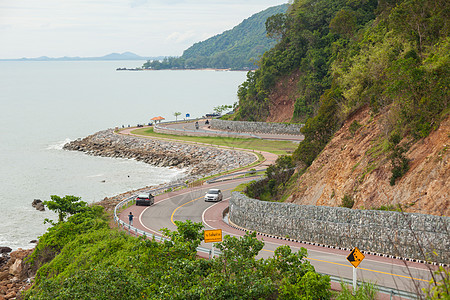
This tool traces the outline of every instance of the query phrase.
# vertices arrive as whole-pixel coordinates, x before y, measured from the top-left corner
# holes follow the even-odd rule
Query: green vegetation
[[[80,201],[82,199],[78,197],[67,195],[62,198],[56,195],[51,195],[51,201],[44,201],[43,204],[49,209],[56,212],[58,215],[58,222],[64,222],[65,218],[69,216],[80,212],[84,210],[86,206],[86,202]],[[45,222],[54,223],[50,220],[46,219]]]
[[[266,173],[267,177],[259,181],[257,181],[247,186],[246,193],[249,197],[258,199],[266,201],[272,201],[279,200],[279,196],[284,189],[289,180],[294,172],[294,165],[291,156],[284,155],[277,158],[275,164],[271,165],[267,168]]]
[[[385,206],[383,205],[377,208],[373,207],[370,209],[374,210],[389,211],[395,211],[402,212],[402,210],[400,205],[395,206],[393,205],[389,205]]]
[[[392,152],[390,156],[393,169],[392,170],[392,175],[390,179],[390,184],[391,186],[395,185],[396,180],[402,177],[409,169],[409,160],[403,154],[408,150],[404,147],[399,145],[401,138],[399,134],[392,134],[389,140],[392,145]]]
[[[343,198],[342,199],[341,207],[350,208],[350,209],[353,208],[354,204],[354,201],[351,196],[350,196],[346,194],[345,194]]]
[[[152,128],[140,128],[131,132],[134,134],[155,138],[174,139],[187,142],[202,143],[217,146],[223,146],[235,148],[240,148],[249,150],[270,152],[279,155],[285,155],[294,150],[298,145],[289,141],[271,141],[251,138],[247,139],[241,138],[215,137],[209,137],[205,136],[203,137],[183,136],[167,134],[155,133]]]
[[[359,285],[355,293],[351,290],[348,286],[341,282],[341,293],[339,293],[335,299],[338,300],[352,300],[350,299],[359,300],[375,300],[377,295],[377,291],[374,285],[370,283],[365,283],[364,281],[360,287]]]
[[[354,120],[351,124],[350,123],[349,130],[352,136],[354,136],[357,130],[362,126],[358,121]]]
[[[219,114],[220,116],[223,112],[228,111],[234,107],[231,105],[222,105],[214,107],[214,112]]]
[[[159,70],[162,69],[190,69],[205,68],[228,69],[235,69],[239,70],[256,68],[256,62],[263,53],[271,48],[276,44],[275,40],[268,37],[266,33],[265,23],[267,18],[275,14],[284,13],[287,9],[287,5],[279,5],[265,10],[250,17],[232,29],[210,38],[204,41],[196,43],[189,48],[185,50],[181,57],[170,57],[166,58],[162,61],[156,60],[146,62],[142,68]]]
[[[211,260],[197,258],[196,248],[203,239],[202,224],[189,221],[176,223],[178,231],[163,230],[164,234],[172,239],[161,243],[143,238],[138,238],[108,227],[108,221],[99,206],[89,207],[50,228],[42,237],[28,263],[38,270],[33,287],[25,293],[23,299],[313,299],[330,299],[330,277],[318,274],[306,258],[306,249],[302,248],[294,254],[288,246],[279,247],[272,258],[264,259],[255,259],[263,246],[263,242],[258,240],[255,233],[248,233],[241,238],[225,236],[222,242],[216,245],[223,254]]]
[[[377,2],[372,0],[366,1],[351,1],[340,0],[326,1],[298,0],[293,2],[285,16],[275,15],[268,19],[266,23],[268,34],[281,37],[279,43],[273,48],[264,54],[259,63],[260,68],[254,72],[248,74],[248,80],[241,85],[238,93],[240,109],[236,119],[260,121],[267,117],[269,101],[268,96],[277,79],[295,72],[301,72],[300,82],[298,82],[297,100],[295,106],[293,121],[305,120],[312,115],[319,105],[319,100],[326,90],[332,88],[332,78],[330,70],[331,64],[335,58],[337,51],[335,43],[342,39],[341,43],[348,43],[355,33],[359,29],[375,17],[374,12]],[[340,11],[353,16],[351,25],[341,38],[341,28],[336,28],[329,23],[335,18],[347,20],[342,13],[337,16]],[[336,20],[333,24],[339,24],[342,20]]]
[[[445,268],[441,266],[433,272],[434,277],[433,280],[430,280],[430,289],[422,289],[425,293],[427,299],[435,300],[442,299],[450,299],[450,272],[449,268]]]
[[[384,135],[380,139],[388,141],[390,132],[397,132],[401,139],[408,136],[415,140],[425,137],[439,126],[441,120],[449,115],[450,83],[450,10],[448,1],[440,0],[349,1],[345,0],[294,0],[285,15],[275,15],[269,18],[266,23],[268,34],[279,39],[279,44],[264,54],[259,63],[259,70],[247,73],[247,79],[238,89],[239,108],[235,115],[235,120],[265,121],[269,113],[270,96],[276,83],[288,76],[299,75],[292,122],[306,121],[301,131],[306,137],[293,154],[294,161],[308,168],[349,115],[364,107],[369,107],[373,114],[389,111],[389,115],[384,122]],[[404,157],[402,147],[389,148],[393,153],[391,158],[393,167],[392,184],[408,171],[408,162]],[[354,135],[360,126],[357,122],[350,125],[350,132]]]
[[[174,112],[173,114],[176,118],[176,122],[178,117],[179,116],[181,115],[181,112]]]

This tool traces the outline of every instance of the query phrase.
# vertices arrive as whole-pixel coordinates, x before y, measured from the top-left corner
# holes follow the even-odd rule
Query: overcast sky
[[[232,28],[248,17],[269,7],[287,3],[287,0],[0,0],[0,58],[14,58],[47,56],[51,57],[72,56],[101,56],[114,52],[123,52],[130,51],[142,56],[180,56],[183,51],[194,43],[203,40]]]

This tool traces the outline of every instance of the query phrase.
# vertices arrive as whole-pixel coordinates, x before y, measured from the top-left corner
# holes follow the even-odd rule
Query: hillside
[[[287,9],[287,5],[278,5],[280,6],[271,7],[250,17],[232,29],[224,32],[208,39],[197,43],[186,49],[181,57],[171,57],[167,58],[162,61],[149,61],[143,65],[143,68],[150,69],[187,69],[206,68],[229,69],[253,69],[256,67],[255,63],[263,53],[271,48],[276,44],[276,40],[267,37],[265,25],[266,19],[271,16],[277,14],[285,13]]]
[[[450,216],[450,189],[447,182],[450,177],[450,153],[449,149],[450,141],[450,117],[446,118],[437,130],[432,132],[429,136],[411,145],[405,156],[410,162],[408,172],[394,185],[390,185],[391,169],[391,161],[382,139],[384,113],[373,118],[370,111],[367,107],[362,109],[349,118],[308,169],[297,181],[287,201],[305,205],[341,206],[345,197],[354,202],[353,207],[369,209],[376,208],[395,209],[399,203],[405,211]],[[355,121],[362,126],[352,133],[350,129],[351,125]]]
[[[306,137],[290,159],[298,168],[289,180],[284,176],[272,176],[259,187],[250,188],[252,195],[261,199],[284,200],[301,204],[342,205],[344,199],[348,207],[354,201],[354,207],[395,209],[399,203],[406,211],[449,215],[448,201],[450,190],[445,184],[449,177],[447,148],[449,143],[450,83],[450,5],[447,1],[413,0],[349,2],[340,0],[326,1],[308,1],[295,1],[283,17],[277,16],[268,21],[267,33],[281,35],[280,42],[263,56],[258,70],[248,73],[247,79],[238,90],[239,107],[234,120],[281,122],[305,122],[302,132]],[[286,160],[280,160],[275,170],[287,169]]]

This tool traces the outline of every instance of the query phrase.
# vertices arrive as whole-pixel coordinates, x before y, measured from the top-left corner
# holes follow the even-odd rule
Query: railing
[[[402,298],[403,299],[419,299],[419,297],[417,294],[409,292],[391,288],[382,286],[375,284],[373,284],[377,292],[379,292],[390,295],[391,300],[393,296],[397,296]],[[352,284],[352,280],[331,275],[328,275],[330,277],[330,281],[338,283],[343,283],[347,284],[351,286]],[[360,286],[362,285],[362,282],[357,282],[357,285]],[[327,274],[320,273],[323,275],[327,275]]]
[[[251,175],[247,177],[259,177],[261,178],[265,176],[260,175],[256,175],[256,173],[260,172],[264,172],[268,169],[260,169],[262,170],[257,170],[245,171],[228,174],[223,175],[221,176],[215,177],[211,179],[206,181],[207,184],[224,181],[226,180],[230,180],[243,175],[244,178],[248,176],[245,175]],[[231,177],[230,179],[226,179],[229,177]]]

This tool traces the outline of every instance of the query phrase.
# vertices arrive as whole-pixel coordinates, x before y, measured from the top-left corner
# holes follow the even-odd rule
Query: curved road
[[[242,236],[245,232],[232,227],[223,221],[222,214],[224,210],[228,205],[228,201],[231,195],[231,190],[239,184],[249,180],[248,178],[234,180],[206,185],[199,187],[186,189],[157,196],[154,205],[149,207],[141,207],[133,206],[125,210],[120,214],[120,218],[127,223],[127,215],[131,210],[136,217],[134,227],[156,234],[161,235],[160,228],[177,229],[173,221],[177,220],[184,221],[189,219],[195,222],[202,222],[206,229],[222,229],[224,235]],[[371,255],[367,255],[358,268],[358,281],[368,281],[383,286],[415,293],[418,287],[426,287],[431,276],[427,265]],[[259,257],[269,257],[278,246],[289,245],[294,251],[302,247],[308,249],[308,259],[318,272],[348,279],[352,278],[352,267],[346,258],[350,252],[346,251],[305,244],[260,235],[257,237],[265,242],[264,249],[260,252]],[[222,190],[224,195],[224,201],[216,203],[204,202],[203,196],[208,188],[218,188]],[[272,163],[277,156],[270,155],[268,163]],[[211,248],[211,244],[202,244],[206,248]]]

